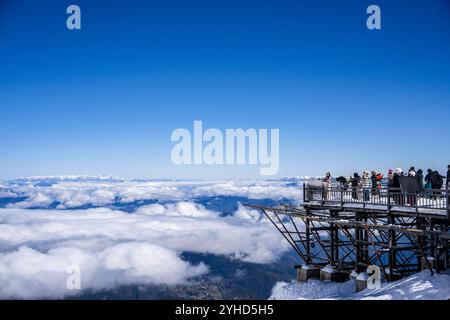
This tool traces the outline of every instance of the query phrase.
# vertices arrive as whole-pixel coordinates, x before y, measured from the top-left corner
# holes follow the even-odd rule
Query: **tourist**
[[[372,184],[370,177],[370,175],[368,171],[364,171],[362,178],[362,185],[364,197],[364,201],[369,201],[370,199],[370,195]]]
[[[377,179],[377,175],[376,171],[372,171],[371,174],[370,180],[371,178],[372,195],[378,194],[377,193],[377,184],[378,186]]]
[[[392,188],[393,178],[393,169],[389,169],[388,174],[388,188]]]
[[[423,174],[423,170],[421,169],[419,169],[416,174],[416,179],[419,186],[422,191],[424,189],[424,185],[423,178],[424,180]]]
[[[327,172],[325,176],[322,180],[322,185],[324,193],[324,197],[322,197],[326,200],[328,200],[329,189],[331,186],[331,173],[329,172]]]
[[[443,188],[444,184],[444,180],[443,180],[445,177],[441,175],[440,174],[437,170],[434,172],[436,176],[437,183],[436,185],[436,189],[439,191],[435,191],[435,194],[438,196],[442,195],[441,189]]]
[[[394,195],[393,200],[394,198],[394,202],[398,205],[403,205],[404,202],[403,197],[401,190],[400,179],[403,175],[403,170],[400,168],[396,168],[394,173],[393,176],[393,180],[392,187]]]
[[[356,200],[358,200],[358,194],[357,189],[359,188],[361,181],[361,177],[357,174],[359,173],[354,173],[352,180],[351,178],[352,194],[352,198]]]
[[[434,189],[435,185],[435,175],[431,169],[427,169],[427,174],[425,177],[425,192],[427,196],[427,197],[431,198],[433,193],[432,189]]]
[[[381,188],[382,190],[382,185],[383,175],[382,173],[378,173],[376,174],[377,188],[377,192],[379,195]]]

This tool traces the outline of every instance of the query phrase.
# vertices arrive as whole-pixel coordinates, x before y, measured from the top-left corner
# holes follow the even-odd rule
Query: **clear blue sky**
[[[170,133],[177,128],[191,128],[194,120],[203,120],[205,127],[224,128],[280,128],[280,175],[317,175],[329,170],[336,174],[347,174],[367,168],[385,170],[392,167],[431,167],[443,170],[450,160],[450,2],[446,0],[396,1],[392,0],[300,1],[194,0],[122,1],[75,0],[71,1],[0,0],[0,178],[34,175],[77,174],[109,174],[128,177],[258,177],[258,167],[189,166],[175,167],[170,161]],[[380,5],[382,12],[382,31],[370,31],[365,27],[366,7],[371,4]],[[69,31],[66,27],[66,7],[77,3],[82,9],[82,31]]]

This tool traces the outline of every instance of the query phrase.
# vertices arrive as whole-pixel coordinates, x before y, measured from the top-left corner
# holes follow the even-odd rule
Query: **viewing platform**
[[[384,187],[376,189],[372,189],[345,187],[338,185],[327,187],[308,186],[305,182],[303,186],[303,207],[306,209],[336,209],[378,213],[384,214],[385,213],[431,217],[450,220],[450,212],[449,191],[448,186],[444,189],[434,189],[422,190],[418,192],[407,192],[399,188],[392,188]]]
[[[303,203],[297,206],[283,205],[272,207],[253,205],[246,205],[262,212],[292,247],[301,260],[296,267],[299,281],[306,281],[311,278],[318,278],[322,280],[345,281],[351,277],[360,280],[358,290],[363,288],[363,279],[369,267],[378,266],[385,281],[392,281],[428,269],[432,274],[448,269],[450,265],[450,226],[449,189],[430,189],[411,192],[406,188],[389,188],[385,186],[370,188],[353,187],[343,184],[327,185],[317,181],[303,184]]]

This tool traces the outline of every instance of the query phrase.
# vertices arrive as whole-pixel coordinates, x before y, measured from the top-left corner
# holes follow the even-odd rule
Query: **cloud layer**
[[[80,289],[109,289],[117,286],[131,284],[175,284],[184,282],[189,278],[204,274],[209,269],[203,264],[192,266],[184,261],[172,250],[156,245],[138,242],[127,242],[107,247],[101,251],[94,248],[82,248],[75,246],[66,246],[53,248],[46,252],[41,252],[23,245],[17,250],[4,254],[0,254],[0,297],[8,299],[19,298],[31,299],[44,298],[59,298],[78,293],[78,291],[71,290],[70,282],[75,273],[80,271]]]
[[[0,186],[0,198],[5,197],[20,198],[18,202],[11,203],[9,207],[22,208],[47,208],[53,205],[60,209],[78,208],[85,206],[104,206],[116,203],[130,203],[138,201],[158,199],[163,200],[179,201],[192,199],[198,197],[231,196],[237,196],[252,199],[267,199],[280,200],[285,198],[295,200],[301,200],[302,193],[299,187],[291,186],[289,181],[278,180],[270,181],[261,180],[241,181],[222,180],[212,181],[150,181],[110,179],[96,179],[90,180],[86,177],[80,180],[73,179],[47,178],[46,183],[36,179],[25,179],[9,181]]]
[[[104,208],[77,210],[56,210],[40,209],[36,210],[12,208],[0,209],[0,298],[57,298],[79,293],[68,289],[66,283],[69,276],[67,268],[74,265],[80,267],[82,289],[107,289],[126,284],[178,284],[208,272],[208,267],[202,263],[193,265],[183,260],[180,255],[183,252],[211,253],[254,263],[266,263],[275,260],[288,249],[286,244],[271,226],[255,211],[240,206],[233,216],[221,217],[219,212],[207,210],[202,206],[191,202],[182,201],[165,205],[157,204],[141,207],[132,213]]]

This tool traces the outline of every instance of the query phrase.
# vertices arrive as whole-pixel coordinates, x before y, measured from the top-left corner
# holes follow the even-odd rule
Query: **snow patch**
[[[378,289],[371,289],[367,288],[361,292],[355,293],[355,280],[351,280],[344,283],[336,283],[328,281],[309,280],[308,282],[302,283],[294,281],[290,283],[278,283],[274,286],[270,300],[293,300],[316,299],[363,300],[450,300],[450,272],[439,274],[431,275],[429,271],[422,271],[422,272],[394,282],[388,283],[382,283],[382,287]],[[364,280],[368,275],[364,273],[360,273],[357,279]]]

